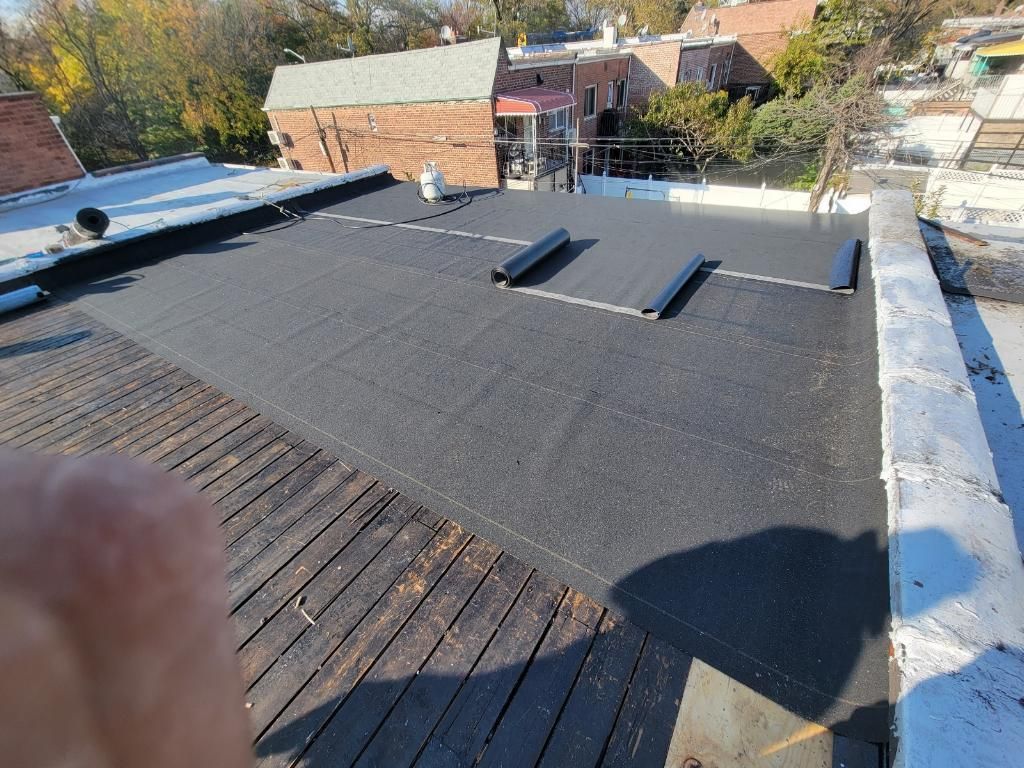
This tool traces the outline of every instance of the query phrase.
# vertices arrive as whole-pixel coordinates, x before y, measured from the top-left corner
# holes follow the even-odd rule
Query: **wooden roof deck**
[[[259,765],[459,766],[464,765],[722,765],[878,766],[878,747],[850,742],[792,716],[592,601],[322,450],[68,305],[51,302],[0,322],[0,445],[65,454],[118,453],[156,464],[179,475],[211,501],[225,536],[229,593]],[[684,762],[696,754],[704,763]]]

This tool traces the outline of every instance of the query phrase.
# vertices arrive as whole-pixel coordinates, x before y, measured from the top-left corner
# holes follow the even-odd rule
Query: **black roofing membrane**
[[[886,739],[888,588],[873,299],[868,258],[862,258],[857,292],[853,296],[720,275],[698,274],[657,322],[493,287],[488,271],[519,246],[436,233],[313,219],[215,243],[130,270],[128,279],[98,279],[66,289],[82,308],[397,488],[563,580],[785,706],[848,735],[880,741]],[[719,258],[733,270],[825,282],[836,246],[849,237],[865,238],[865,217],[794,215],[537,193],[505,194],[475,201],[421,224],[525,240],[564,225],[577,243],[590,238],[586,256],[623,273],[622,302],[643,294],[651,263],[673,274],[698,243],[709,260]],[[414,186],[395,184],[323,210],[395,221],[436,213],[416,200]],[[572,287],[608,296],[607,270],[598,268],[595,281]],[[643,252],[622,250],[633,227],[649,246]],[[766,251],[755,258],[748,250],[756,242]]]

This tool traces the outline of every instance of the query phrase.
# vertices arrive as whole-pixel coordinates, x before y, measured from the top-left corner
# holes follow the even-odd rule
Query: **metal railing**
[[[569,141],[548,138],[535,147],[532,143],[521,140],[498,140],[497,149],[502,178],[511,179],[525,179],[542,177],[568,165],[571,158]]]

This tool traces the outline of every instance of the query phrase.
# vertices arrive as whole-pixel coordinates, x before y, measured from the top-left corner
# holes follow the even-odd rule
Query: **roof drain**
[[[839,248],[834,257],[829,279],[829,288],[836,292],[846,294],[853,294],[856,288],[857,276],[861,247],[861,241],[857,239],[849,239]]]
[[[702,254],[697,254],[671,279],[652,301],[647,304],[645,308],[641,310],[641,316],[653,320],[659,319],[661,315],[674,298],[683,287],[704,264],[705,259]]]
[[[563,228],[558,228],[523,248],[491,270],[491,281],[497,288],[510,288],[522,275],[552,254],[570,243],[570,233]]]

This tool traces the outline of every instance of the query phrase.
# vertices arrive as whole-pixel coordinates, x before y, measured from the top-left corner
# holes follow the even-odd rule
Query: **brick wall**
[[[580,141],[596,137],[598,133],[599,116],[607,107],[608,82],[614,82],[613,93],[613,107],[617,104],[619,80],[627,80],[631,68],[628,56],[623,57],[593,61],[580,60],[577,64],[576,71],[575,97],[578,105],[577,109],[578,121],[573,123],[574,126],[578,124]],[[596,114],[590,118],[584,118],[583,110],[585,89],[592,85],[596,86]],[[627,95],[632,87],[630,83],[627,87]]]
[[[296,162],[302,170],[343,173],[381,163],[389,165],[396,179],[419,178],[424,161],[437,161],[449,184],[491,187],[498,186],[497,160],[493,142],[493,104],[487,101],[450,102],[352,107],[316,108],[316,114],[325,132],[329,157],[324,156],[319,146],[316,124],[310,109],[275,111],[268,113],[272,129],[289,134],[291,146],[281,148],[282,154]],[[374,117],[376,131],[371,130],[369,115]]]
[[[0,154],[3,158],[3,172],[0,176],[0,196],[12,194],[82,177],[84,173],[76,158],[67,145],[58,129],[53,123],[39,95],[35,93],[17,93],[0,96]]]
[[[628,106],[635,109],[642,109],[647,105],[649,95],[653,92],[670,88],[678,82],[678,77],[680,58],[680,44],[675,41],[655,44],[637,46],[633,49],[628,98]]]
[[[784,50],[788,43],[789,37],[788,32],[771,32],[744,36],[738,43],[730,80],[733,86],[763,85],[771,82],[770,69],[776,56]]]

